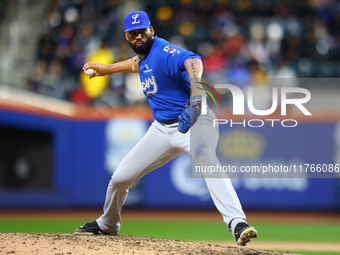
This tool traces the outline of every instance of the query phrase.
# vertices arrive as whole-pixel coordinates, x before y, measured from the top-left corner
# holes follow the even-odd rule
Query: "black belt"
[[[179,121],[179,117],[176,118],[171,120],[166,120],[161,122],[162,124],[166,124],[167,125],[177,123]]]

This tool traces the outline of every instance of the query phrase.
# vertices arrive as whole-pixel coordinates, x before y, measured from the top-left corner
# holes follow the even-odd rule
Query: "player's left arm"
[[[200,84],[203,72],[203,66],[202,61],[198,58],[188,58],[184,63],[185,68],[190,79],[191,92],[191,96],[189,101],[179,118],[179,122],[178,129],[181,133],[186,133],[196,122],[201,112],[201,104],[202,96],[206,93],[201,89],[201,84]]]
[[[197,82],[201,82],[201,80],[203,73],[203,66],[202,61],[198,58],[188,58],[184,63],[185,68],[188,75],[190,79],[191,93],[191,97],[204,94],[205,92],[198,88],[202,88],[201,84]]]

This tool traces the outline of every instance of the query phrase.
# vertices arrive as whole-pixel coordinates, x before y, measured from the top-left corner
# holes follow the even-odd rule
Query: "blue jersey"
[[[184,49],[178,47],[162,39],[155,36],[151,49],[139,62],[139,71],[143,92],[146,96],[151,107],[154,119],[161,122],[167,120],[171,120],[177,118],[182,113],[187,101],[190,97],[190,80],[184,65],[185,60],[192,58],[201,58],[200,56]]]

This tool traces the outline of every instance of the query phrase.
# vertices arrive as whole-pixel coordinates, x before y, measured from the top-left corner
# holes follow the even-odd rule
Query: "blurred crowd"
[[[0,21],[1,21],[4,15],[5,5],[5,0],[0,0]]]
[[[204,67],[204,78],[210,82],[230,78],[257,78],[332,77],[340,77],[340,2],[333,0],[178,0],[163,0],[159,1],[147,0],[52,0],[46,13],[43,24],[34,66],[35,70],[27,85],[29,89],[42,94],[70,101],[78,104],[115,106],[120,105],[143,104],[145,99],[141,92],[138,75],[134,74],[117,74],[89,80],[82,72],[82,65],[88,61],[99,62],[109,64],[130,58],[134,54],[125,40],[123,22],[124,14],[134,10],[145,10],[149,15],[157,36],[164,38],[177,45],[198,53],[202,56]],[[249,86],[247,82],[239,82],[240,87]]]

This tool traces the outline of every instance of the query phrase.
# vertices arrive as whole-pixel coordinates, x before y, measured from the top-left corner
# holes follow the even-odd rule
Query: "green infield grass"
[[[179,240],[212,241],[219,241],[232,240],[232,236],[228,232],[225,224],[216,222],[175,222],[153,221],[132,221],[122,221],[120,235],[127,235],[145,236],[159,238]],[[311,224],[301,224],[293,223],[289,224],[257,223],[252,224],[258,231],[262,241],[288,241],[321,242],[339,242],[340,246],[340,224],[323,224],[319,223]],[[0,233],[13,232],[30,233],[71,233],[78,227],[86,222],[82,221],[68,220],[0,220]],[[327,234],[323,234],[326,230]]]

